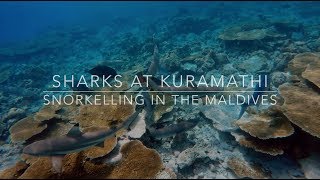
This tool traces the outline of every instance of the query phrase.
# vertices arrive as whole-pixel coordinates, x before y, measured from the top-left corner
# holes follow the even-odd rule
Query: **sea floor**
[[[105,64],[116,70],[118,74],[124,74],[131,77],[137,73],[146,70],[153,60],[155,42],[159,49],[161,73],[181,75],[191,74],[196,77],[213,75],[218,77],[222,75],[229,77],[243,74],[256,75],[262,72],[268,72],[270,76],[270,89],[277,94],[278,106],[268,105],[250,106],[239,121],[237,119],[242,106],[226,105],[189,105],[168,103],[167,105],[155,107],[154,121],[164,126],[198,118],[199,122],[194,128],[168,137],[160,138],[150,137],[147,133],[136,139],[142,142],[145,147],[153,149],[159,154],[164,167],[173,172],[169,177],[188,178],[307,178],[320,177],[320,168],[315,159],[319,155],[320,131],[319,116],[319,107],[320,31],[319,8],[305,3],[287,3],[281,5],[269,4],[264,9],[239,7],[226,3],[220,6],[208,6],[205,11],[180,10],[175,15],[156,17],[150,22],[146,22],[142,19],[130,19],[130,23],[123,28],[119,24],[124,19],[117,19],[99,28],[73,27],[54,28],[27,43],[14,44],[0,48],[0,153],[0,169],[4,170],[16,164],[21,158],[23,144],[14,142],[9,129],[16,123],[29,117],[35,117],[35,113],[39,112],[43,106],[43,96],[52,90],[67,91],[72,90],[68,86],[56,89],[52,87],[54,75],[81,76],[90,77],[88,71],[99,64]],[[82,115],[88,124],[97,116],[109,116],[108,111],[93,108],[86,111],[68,109],[66,112],[78,117]],[[254,87],[236,87],[228,90],[254,91]],[[24,138],[26,145],[35,139],[31,138]],[[222,91],[218,96],[231,94]],[[53,135],[49,131],[45,136]]]

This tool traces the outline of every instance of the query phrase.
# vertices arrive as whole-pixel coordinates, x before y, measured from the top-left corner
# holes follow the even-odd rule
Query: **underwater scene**
[[[150,1],[122,2],[111,1],[91,2],[82,1],[76,2],[2,2],[0,8],[0,179],[90,178],[109,179],[127,178],[140,179],[152,178],[175,179],[186,179],[283,178],[288,179],[303,178],[312,179],[320,177],[320,2],[287,1],[279,2],[251,2],[213,1],[195,2],[172,1],[154,2]]]

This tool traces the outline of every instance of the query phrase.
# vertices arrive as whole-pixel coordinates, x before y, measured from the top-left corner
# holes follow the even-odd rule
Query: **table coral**
[[[241,145],[245,147],[254,149],[255,151],[274,156],[281,155],[284,153],[284,149],[283,151],[285,145],[283,141],[277,140],[260,140],[260,139],[249,136],[243,133],[235,132],[230,133],[235,137],[236,141]]]
[[[113,138],[109,138],[104,141],[104,147],[92,147],[86,150],[84,150],[84,155],[89,158],[92,159],[99,158],[104,156],[108,154],[116,147],[117,143],[117,137],[111,137]]]
[[[302,73],[302,77],[308,80],[313,83],[319,88],[320,88],[320,62],[318,64],[317,62],[317,66],[313,66],[309,64],[308,65],[305,71],[303,72]],[[320,59],[319,57],[319,62],[320,60]]]
[[[283,114],[277,113],[273,115],[269,114],[266,112],[262,113],[256,114],[251,114],[247,117],[244,117],[240,120],[236,121],[236,124],[244,131],[250,134],[251,136],[256,137],[260,139],[265,139],[276,138],[287,137],[293,134],[294,133],[294,129],[291,124],[290,122]]]
[[[227,163],[230,169],[232,169],[235,174],[240,178],[245,178],[262,179],[266,179],[270,178],[270,174],[267,173],[262,167],[257,164],[250,163],[246,161],[239,158],[237,158],[233,157],[229,159]]]
[[[26,169],[28,168],[28,164],[24,163],[26,162],[21,161],[19,162],[18,162],[12,167],[7,168],[5,171],[0,172],[0,179],[15,179],[19,177],[25,170]]]
[[[33,117],[31,116],[29,116],[25,118],[16,123],[10,128],[11,140],[14,142],[23,142],[29,139],[35,135],[40,133],[47,128],[47,124],[44,124],[38,121],[35,121]]]
[[[320,66],[320,54],[316,53],[311,53],[307,52],[309,53],[302,53],[295,56],[288,64],[288,68],[291,73],[295,75],[301,76],[302,72],[304,72],[309,64],[315,68],[319,68]],[[310,69],[309,70],[310,72]]]
[[[154,150],[147,148],[139,141],[132,141],[127,143],[121,148],[121,152],[123,155],[123,160],[116,165],[101,164],[97,164],[91,161],[86,161],[86,153],[84,152],[69,154],[64,157],[63,162],[63,172],[59,175],[54,173],[52,169],[51,160],[49,157],[42,157],[24,156],[26,163],[19,162],[13,167],[0,172],[1,177],[10,177],[7,175],[16,174],[15,178],[27,179],[32,178],[74,178],[78,177],[105,178],[155,178],[158,173],[164,168],[159,154]],[[16,173],[12,173],[13,170]]]
[[[41,122],[55,118],[58,118],[59,117],[56,112],[61,109],[61,106],[55,105],[45,105],[47,106],[43,106],[39,111],[35,113],[34,118],[35,121]]]
[[[319,123],[320,115],[320,97],[318,93],[309,88],[304,85],[296,86],[286,83],[279,87],[280,94],[284,99],[284,103],[283,107],[285,111],[283,112],[288,118],[291,122],[298,126],[305,131],[316,137],[320,138],[320,121]]]
[[[159,171],[163,169],[163,165],[160,157],[158,153],[154,150],[146,148],[140,141],[131,141],[123,146],[121,150],[124,159],[123,160],[112,172],[109,177],[110,178],[154,178]]]
[[[109,127],[115,123],[120,123],[122,122],[134,112],[134,106],[130,104],[111,105],[111,104],[107,106],[105,105],[86,105],[80,106],[79,110],[79,114],[76,116],[74,120],[78,122],[82,130],[85,131],[85,128],[94,127],[94,126],[99,127]]]

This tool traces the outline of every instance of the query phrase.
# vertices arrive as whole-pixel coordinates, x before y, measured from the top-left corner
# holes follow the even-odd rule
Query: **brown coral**
[[[320,97],[318,93],[309,88],[305,86],[295,86],[287,83],[280,86],[279,89],[281,95],[285,101],[283,106],[284,110],[284,114],[287,116],[290,121],[312,135],[320,138]]]
[[[236,121],[236,124],[244,131],[248,133],[252,136],[261,139],[267,139],[274,138],[287,137],[293,134],[294,133],[294,129],[291,124],[289,120],[283,115],[278,113],[272,114],[268,114],[266,111],[265,113],[257,114],[250,114],[250,116],[246,118],[242,118],[241,120]],[[269,110],[271,109],[270,107]]]
[[[41,122],[47,120],[53,119],[54,118],[58,118],[58,115],[55,113],[62,108],[61,107],[56,105],[45,105],[47,106],[43,106],[34,116],[34,120],[37,121]]]
[[[42,179],[47,178],[78,178],[76,177],[86,178],[153,178],[164,168],[159,154],[154,150],[146,148],[140,141],[131,141],[123,146],[121,150],[123,157],[122,161],[118,165],[98,164],[91,161],[86,161],[86,153],[84,152],[68,154],[63,158],[63,166],[61,175],[55,174],[52,169],[51,160],[49,157],[36,157],[24,155],[23,158],[29,166],[22,166],[23,168],[8,169],[0,173],[1,177],[8,177],[19,169],[19,174],[14,178],[38,178]],[[16,167],[20,167],[20,165],[16,163]]]
[[[281,155],[284,153],[284,150],[283,150],[286,145],[283,141],[275,139],[269,140],[263,140],[252,137],[247,135],[243,133],[232,132],[231,134],[235,137],[236,141],[241,145],[245,147],[254,149],[255,151],[274,156]]]
[[[48,157],[44,157],[46,158],[39,158],[29,166],[19,178],[22,179],[28,179],[37,178],[42,179],[51,178],[55,177],[55,176],[51,167],[51,159]]]
[[[306,69],[302,74],[302,77],[308,80],[314,84],[319,88],[320,88],[320,63],[319,61],[318,66],[313,66],[309,64],[308,65]],[[320,62],[320,57],[319,60]]]
[[[291,60],[288,65],[288,68],[292,74],[296,75],[301,76],[302,72],[305,71],[309,63],[312,67],[316,68],[320,68],[320,54],[316,53],[303,53],[295,56],[294,59]]]
[[[247,162],[247,161],[238,158],[232,157],[234,158],[230,158],[227,163],[230,169],[240,178],[246,178],[261,179],[265,179],[270,178],[270,173],[266,172],[261,166],[262,165]]]
[[[14,166],[7,169],[1,172],[0,173],[0,179],[15,179],[19,177],[25,170],[26,169],[28,168],[28,164],[24,163],[26,162],[21,161],[19,162],[17,162]]]
[[[23,142],[29,139],[35,135],[40,133],[46,129],[47,128],[47,124],[42,123],[38,121],[35,121],[33,117],[32,116],[28,116],[30,117],[27,117],[14,124],[10,129],[11,139],[14,142]]]
[[[135,179],[140,178],[154,178],[157,174],[163,167],[163,165],[159,154],[154,150],[146,148],[140,141],[131,141],[123,146],[121,150],[124,159],[123,160],[112,172],[108,178],[131,178]]]
[[[111,137],[113,138],[109,138],[104,141],[104,147],[91,147],[90,149],[84,150],[84,155],[88,158],[93,159],[102,157],[108,154],[116,147],[117,143],[117,138],[115,137]]]
[[[53,106],[49,105],[45,106],[35,114],[21,120],[14,124],[10,129],[11,138],[13,142],[23,142],[29,140],[33,141],[43,139],[47,137],[61,136],[66,135],[73,126],[74,125],[59,118],[65,118],[68,116],[63,116],[57,113],[62,109],[62,106]],[[71,112],[68,113],[72,114]]]
[[[109,127],[113,124],[116,123],[120,123],[122,122],[129,116],[134,112],[134,106],[130,104],[126,103],[128,104],[114,105],[84,105],[79,108],[79,114],[75,117],[75,121],[79,122],[80,126],[83,131],[87,131],[84,129],[91,127]]]

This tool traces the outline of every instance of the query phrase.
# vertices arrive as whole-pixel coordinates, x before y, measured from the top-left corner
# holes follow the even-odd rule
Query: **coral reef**
[[[9,168],[4,171],[3,170],[0,174],[0,178],[3,179],[16,179],[21,176],[24,171],[28,168],[28,164],[24,163],[26,162],[21,161],[21,162],[16,163],[14,166]]]
[[[14,124],[10,129],[10,136],[12,141],[15,142],[23,142],[29,139],[45,130],[47,128],[47,124],[43,124],[42,122],[37,121],[36,122],[32,116],[28,116],[30,117],[27,117]]]
[[[120,123],[130,115],[134,112],[134,105],[132,105],[128,103],[129,104],[123,105],[97,105],[93,106],[89,105],[86,105],[79,107],[79,114],[75,117],[74,121],[79,122],[82,131],[87,131],[84,129],[91,127],[109,127],[113,124],[116,123]]]
[[[272,112],[272,107],[273,106],[269,107],[269,111],[251,115],[246,118],[242,118],[241,120],[236,121],[236,123],[240,128],[242,130],[248,133],[252,136],[261,139],[279,138],[283,137],[287,137],[293,134],[294,133],[294,129],[291,124],[289,120],[280,112]]]
[[[234,172],[239,178],[243,178],[262,179],[269,179],[270,177],[270,175],[258,164],[250,164],[244,160],[242,160],[238,158],[230,158],[228,161],[228,165]]]
[[[284,113],[290,121],[312,135],[320,138],[320,125],[318,119],[320,119],[320,113],[319,109],[320,105],[320,97],[318,93],[309,88],[304,85],[301,87],[293,85],[287,83],[280,86],[279,89],[281,95],[284,99],[284,103],[283,107],[284,109]]]
[[[243,41],[247,41],[260,40],[268,38],[278,38],[285,37],[285,35],[281,34],[275,30],[268,28],[268,24],[265,24],[261,22],[241,22],[243,23],[238,23],[238,25],[236,25],[225,30],[219,35],[219,38],[225,41],[236,41],[234,40]]]
[[[106,139],[104,142],[104,147],[93,147],[84,151],[84,156],[85,156],[90,159],[100,158],[107,155],[108,154],[116,147],[117,143],[117,137],[111,137],[113,138]]]
[[[54,28],[42,36],[10,46],[0,47],[0,150],[1,156],[0,160],[1,178],[177,178],[310,178],[319,177],[318,161],[320,129],[319,118],[319,87],[320,51],[318,8],[315,4],[294,3],[264,4],[264,6],[222,2],[215,4],[193,5],[190,9],[186,7],[171,13],[171,9],[166,7],[166,13],[152,14],[149,19],[117,16],[104,19],[102,27],[94,26],[91,31],[85,27],[76,27]],[[111,128],[121,123],[134,112],[134,105],[77,105],[43,106],[42,96],[48,91],[66,91],[77,90],[68,87],[52,88],[52,74],[81,75],[89,75],[88,69],[101,65],[111,67],[119,74],[123,75],[124,86],[120,88],[93,88],[92,91],[140,91],[139,87],[130,87],[129,82],[136,73],[145,72],[150,63],[155,44],[158,46],[160,65],[157,79],[160,74],[191,75],[198,76],[223,75],[228,76],[242,74],[256,75],[263,71],[267,71],[272,75],[270,89],[276,93],[279,107],[257,106],[248,108],[240,120],[236,120],[241,106],[225,105],[174,105],[171,96],[165,93],[166,105],[154,105],[154,125],[144,121],[149,114],[146,110],[139,114],[137,122],[133,123],[128,130],[117,131],[116,136],[104,141],[104,147],[95,147],[65,156],[61,175],[53,173],[50,157],[34,157],[20,154],[23,147],[17,144],[27,145],[36,141],[57,136],[65,136],[75,124],[79,123],[81,131],[86,132],[104,128]],[[187,131],[168,133],[167,131],[194,121],[198,123]],[[91,95],[118,95],[122,93],[136,95],[132,92],[112,93],[95,92]],[[230,87],[230,91],[251,91],[249,87]],[[168,135],[157,138],[154,129],[168,130],[160,135]],[[130,138],[142,140],[128,142]],[[54,92],[49,94],[62,94],[62,92]],[[224,91],[224,95],[233,94]],[[160,93],[150,92],[154,95]]]
[[[286,145],[283,141],[275,140],[261,140],[247,135],[243,133],[232,132],[231,134],[235,137],[236,141],[241,145],[245,147],[254,149],[255,151],[267,154],[274,156],[281,155],[284,153],[283,147]]]
[[[313,83],[320,88],[320,79],[319,81],[320,73],[320,63],[318,63],[316,67],[316,65],[310,65],[309,63],[305,71],[303,72],[302,73],[302,77],[308,80]],[[319,59],[320,61],[320,58]]]
[[[90,161],[85,161],[86,153],[75,153],[67,155],[64,159],[64,165],[62,174],[59,175],[54,173],[51,168],[51,162],[50,158],[44,157],[33,159],[35,157],[28,157],[34,160],[23,162],[19,162],[13,167],[5,170],[0,173],[0,178],[18,178],[22,179],[37,178],[54,178],[61,177],[59,178],[82,177],[109,178],[155,178],[156,176],[163,168],[162,162],[160,157],[156,151],[145,147],[140,141],[132,141],[125,144],[121,149],[123,156],[123,160],[116,165],[100,164],[96,164]]]
[[[319,64],[320,60],[319,54],[313,53],[303,53],[295,56],[288,64],[288,68],[291,73],[295,75],[301,76],[302,72],[304,72],[309,64],[315,68],[319,68]]]

